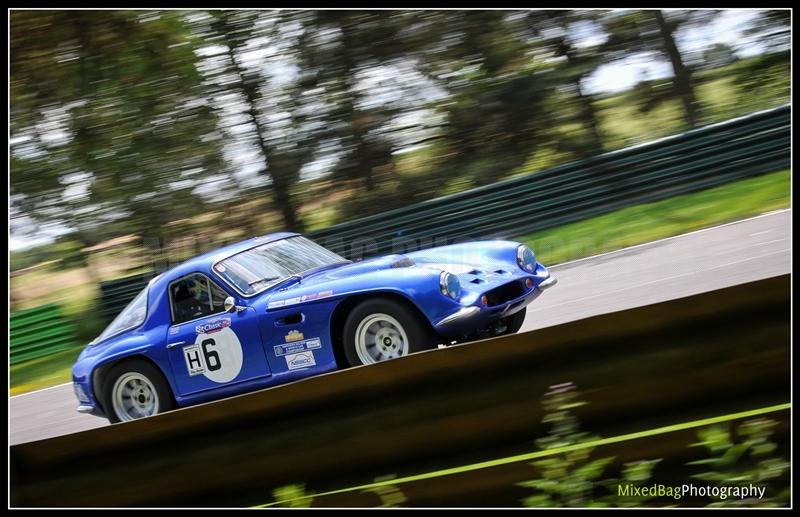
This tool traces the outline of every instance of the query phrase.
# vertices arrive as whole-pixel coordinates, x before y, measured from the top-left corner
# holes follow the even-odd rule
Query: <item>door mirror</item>
[[[243,307],[237,306],[235,300],[232,296],[228,296],[224,301],[224,311],[229,312],[240,311],[246,309]]]

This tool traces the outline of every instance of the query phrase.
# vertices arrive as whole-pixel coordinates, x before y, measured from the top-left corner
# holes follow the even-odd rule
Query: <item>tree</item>
[[[444,116],[441,132],[442,155],[448,156],[443,171],[445,176],[464,175],[480,186],[496,181],[522,165],[537,148],[550,124],[546,107],[549,82],[536,61],[530,58],[524,19],[501,11],[443,11],[429,14],[425,25],[431,37],[419,47],[420,66],[448,95],[447,101],[435,106]]]
[[[791,95],[791,10],[780,10],[757,11],[744,31],[744,38],[763,46],[764,52],[758,56],[754,56],[742,61],[733,71],[734,82],[744,94],[746,100],[745,105],[751,104],[762,107],[762,97],[776,97],[776,91],[780,91],[785,102],[789,102]]]
[[[686,121],[690,127],[698,126],[702,118],[702,109],[696,97],[691,67],[687,65],[676,43],[676,34],[681,28],[693,26],[697,27],[708,24],[720,11],[671,11],[666,14],[660,10],[647,10],[649,11],[613,12],[604,18],[604,27],[609,37],[601,49],[611,61],[636,55],[647,54],[655,54],[668,60],[671,65],[673,74],[671,95],[681,100]]]
[[[757,11],[755,16],[750,22],[744,33],[745,36],[756,40],[766,48],[765,54],[779,52],[783,52],[789,50],[791,43],[791,10],[787,9],[781,9],[777,10],[769,10]]]
[[[392,171],[394,146],[390,138],[389,124],[393,118],[407,110],[409,104],[397,100],[407,96],[402,84],[390,84],[389,67],[414,56],[415,48],[403,29],[416,17],[415,13],[386,11],[316,11],[299,15],[306,33],[300,50],[300,62],[327,105],[326,124],[330,131],[327,137],[336,140],[339,156],[334,171],[334,177],[346,180],[362,180],[367,191],[372,192],[376,189],[376,174],[384,170]],[[375,96],[375,89],[381,91],[378,95],[392,99],[381,102],[371,101]],[[369,81],[376,86],[364,87],[365,79],[371,74],[381,79]]]
[[[576,106],[575,114],[559,118],[565,121],[574,121],[585,127],[589,139],[585,145],[578,145],[576,150],[579,156],[587,157],[602,153],[604,148],[598,116],[594,104],[595,100],[593,95],[587,91],[584,81],[591,74],[604,62],[604,58],[597,45],[579,46],[574,34],[579,24],[594,24],[598,15],[593,11],[564,11],[536,10],[526,14],[526,20],[531,30],[535,45],[558,62],[552,69],[554,88],[568,91],[568,102],[572,101]]]
[[[88,11],[13,11],[11,15],[10,88],[11,120],[11,203],[16,214],[43,224],[60,226],[88,245],[121,233],[161,235],[164,221],[203,212],[207,201],[196,193],[194,188],[214,175],[224,174],[221,140],[213,110],[206,101],[193,41],[177,12]]]
[[[264,51],[263,45],[274,41],[280,34],[281,27],[277,22],[274,13],[262,13],[255,11],[214,11],[209,14],[210,20],[202,18],[196,28],[207,43],[223,43],[217,55],[222,54],[225,60],[215,68],[207,71],[218,97],[233,92],[244,104],[244,114],[255,138],[255,143],[260,152],[263,164],[261,172],[269,177],[274,202],[282,216],[285,227],[290,230],[301,231],[303,227],[292,194],[292,188],[299,178],[300,170],[312,151],[310,142],[300,142],[293,135],[301,121],[296,110],[302,91],[293,83],[282,91],[270,84],[259,66],[246,66],[243,53],[255,50]],[[272,114],[289,114],[280,131],[274,131],[265,120],[266,101],[270,101]],[[250,47],[253,41],[262,42],[254,48]]]
[[[716,43],[703,52],[703,58],[702,69],[709,70],[733,64],[737,59],[734,49],[729,46],[729,45],[721,43]]]

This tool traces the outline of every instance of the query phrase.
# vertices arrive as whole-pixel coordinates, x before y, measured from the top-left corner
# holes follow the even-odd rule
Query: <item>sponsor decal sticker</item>
[[[285,340],[288,344],[288,342],[292,342],[299,341],[304,339],[304,335],[300,332],[296,330],[292,330],[285,336]]]
[[[333,296],[333,291],[331,290],[321,292],[303,295],[298,297],[291,298],[284,300],[275,301],[268,304],[268,308],[274,308],[287,306],[308,301]]]
[[[221,264],[216,264],[214,267],[215,270],[221,273],[226,271],[226,269],[224,265],[220,263]]]
[[[221,331],[221,330],[230,326],[231,322],[230,318],[225,318],[220,320],[212,320],[196,326],[195,330],[197,334],[208,334]]]
[[[173,327],[172,326],[169,330],[169,335],[173,335],[178,334],[179,330],[179,327],[177,326]]]
[[[285,357],[287,364],[289,370],[293,370],[305,368],[313,366],[316,364],[314,354],[312,351],[307,351],[294,354],[287,354]]]
[[[321,342],[319,337],[306,340],[283,344],[274,346],[274,353],[277,357],[289,355],[321,348]]]

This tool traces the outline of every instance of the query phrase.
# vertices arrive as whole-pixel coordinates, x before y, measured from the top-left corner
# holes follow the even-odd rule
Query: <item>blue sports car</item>
[[[525,245],[507,241],[487,241],[438,247],[422,251],[352,262],[295,233],[276,233],[233,244],[185,262],[153,279],[92,343],[83,350],[72,369],[75,393],[79,401],[78,411],[106,417],[113,423],[146,417],[178,407],[201,403],[350,366],[364,365],[401,357],[436,345],[513,333],[521,329],[527,305],[556,281]]]

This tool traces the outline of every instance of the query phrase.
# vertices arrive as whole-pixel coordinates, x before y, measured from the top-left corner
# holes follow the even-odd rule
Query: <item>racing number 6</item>
[[[208,348],[216,345],[215,340],[209,338],[202,341],[201,345],[207,367],[209,371],[215,371],[221,369],[221,362],[219,356],[217,352],[213,350],[208,350]],[[213,363],[210,361],[213,357]]]

